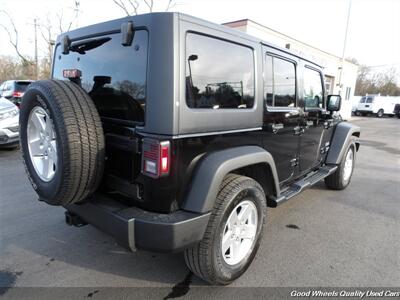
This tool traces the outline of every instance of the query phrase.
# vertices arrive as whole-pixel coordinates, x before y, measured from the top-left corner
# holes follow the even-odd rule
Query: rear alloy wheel
[[[377,117],[380,118],[382,118],[384,115],[384,111],[385,110],[381,109],[377,112]]]
[[[235,265],[242,261],[249,253],[255,241],[258,223],[257,209],[255,205],[252,201],[246,200],[241,202],[234,208],[229,216],[225,225],[221,242],[222,257],[227,265]]]
[[[232,174],[228,174],[221,185],[206,231],[202,240],[196,245],[186,250],[184,254],[185,260],[188,267],[192,272],[204,280],[212,284],[226,285],[242,275],[247,269],[253,260],[260,245],[263,230],[266,218],[266,199],[262,187],[255,181],[248,177]]]

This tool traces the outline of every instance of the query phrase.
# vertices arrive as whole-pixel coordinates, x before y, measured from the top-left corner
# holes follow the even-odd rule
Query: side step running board
[[[339,166],[333,165],[326,165],[312,173],[289,186],[288,188],[281,192],[280,196],[276,198],[275,197],[271,199],[274,207],[279,205],[283,203],[291,198],[295,196],[305,189],[315,184],[321,180],[335,172]]]

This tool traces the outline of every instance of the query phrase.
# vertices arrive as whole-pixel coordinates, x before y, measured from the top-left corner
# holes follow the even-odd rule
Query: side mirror
[[[342,100],[340,95],[328,95],[327,100],[327,110],[331,112],[335,111],[339,111],[341,107],[341,102]]]

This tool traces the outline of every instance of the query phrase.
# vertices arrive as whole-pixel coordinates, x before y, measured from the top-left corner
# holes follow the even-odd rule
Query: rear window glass
[[[61,46],[57,47],[53,72],[53,77],[57,79],[63,79],[63,69],[79,69],[82,74],[81,80],[82,86],[89,94],[93,100],[98,110],[101,117],[106,118],[117,119],[138,122],[144,122],[144,117],[146,98],[146,83],[147,61],[148,35],[147,31],[143,30],[135,31],[134,39],[131,46],[121,46],[121,34],[114,34],[107,36],[96,37],[87,41],[94,41],[95,47],[90,46],[86,47],[85,46],[73,47],[86,40],[72,43],[70,52],[66,55],[62,54]]]
[[[27,89],[28,85],[32,82],[15,82],[15,90],[18,91],[23,92]]]
[[[209,37],[196,34],[188,34],[186,41],[186,60],[187,64],[186,71],[186,99],[187,105],[191,108],[226,109],[241,109],[252,108],[254,104],[255,83],[254,82],[254,64],[253,49],[233,43]]]
[[[366,97],[363,97],[361,98],[359,103],[364,103],[366,99]]]

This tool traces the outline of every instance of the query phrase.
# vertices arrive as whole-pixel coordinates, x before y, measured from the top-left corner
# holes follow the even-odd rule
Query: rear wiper
[[[88,51],[96,48],[102,45],[111,40],[111,38],[109,37],[105,37],[103,38],[93,39],[76,42],[69,46],[69,51],[76,52],[80,54],[85,54],[87,50]]]

